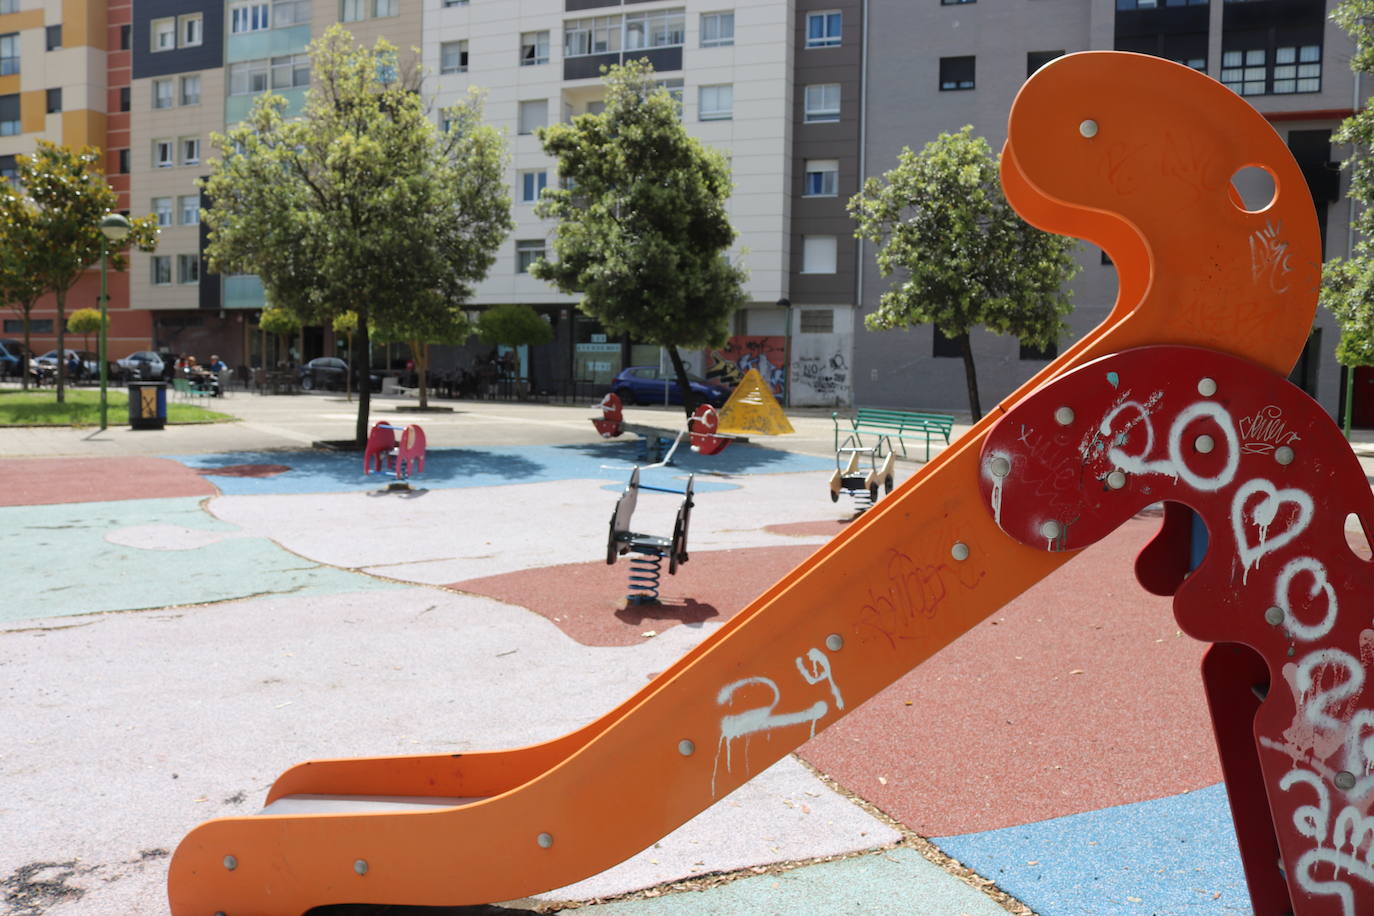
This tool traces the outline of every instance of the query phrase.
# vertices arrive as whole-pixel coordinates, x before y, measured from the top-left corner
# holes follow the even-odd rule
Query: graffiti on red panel
[[[776,397],[783,393],[786,359],[786,338],[781,336],[749,336],[741,335],[730,338],[725,346],[708,350],[706,376],[710,380],[732,387],[736,386],[750,369],[757,369]]]

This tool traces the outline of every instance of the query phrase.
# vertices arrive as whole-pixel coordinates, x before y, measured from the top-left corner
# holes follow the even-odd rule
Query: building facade
[[[1348,39],[1326,20],[1331,0],[759,0],[730,6],[717,0],[112,0],[0,0],[0,173],[39,137],[105,146],[110,181],[129,211],[156,214],[163,229],[158,252],[132,255],[129,273],[114,280],[112,354],[148,347],[223,357],[234,366],[333,354],[340,343],[323,328],[306,329],[285,353],[257,331],[264,291],[254,276],[214,276],[204,269],[197,180],[206,174],[212,134],[240,121],[263,91],[281,92],[297,110],[310,84],[309,41],[340,21],[365,45],[383,36],[401,49],[403,68],[420,64],[435,117],[475,86],[486,92],[486,118],[506,132],[515,228],[474,298],[473,308],[518,301],[537,308],[555,329],[555,343],[520,353],[521,373],[548,390],[599,391],[624,366],[662,363],[658,348],[611,336],[567,297],[529,275],[529,264],[548,251],[554,227],[533,214],[538,195],[557,177],[535,134],[537,127],[601,109],[603,66],[646,56],[680,104],[688,132],[728,155],[735,184],[728,211],[739,236],[731,255],[748,269],[747,306],[736,314],[729,345],[690,358],[697,372],[729,380],[756,366],[792,406],[861,404],[959,410],[967,406],[960,347],[928,328],[870,333],[862,322],[891,280],[878,276],[873,245],[856,241],[845,204],[866,180],[895,166],[899,152],[967,124],[1000,148],[1011,101],[1029,73],[1063,53],[1110,48],[1154,54],[1192,66],[1233,88],[1269,118],[1299,159],[1318,207],[1328,256],[1347,252],[1349,212],[1330,132],[1356,105]],[[1054,356],[978,330],[973,339],[983,403],[994,403]],[[1099,251],[1083,246],[1067,345],[1107,315],[1115,297],[1115,273]],[[1331,319],[1323,313],[1294,378],[1335,413],[1343,392]],[[469,367],[477,355],[460,349],[435,354],[439,372]]]

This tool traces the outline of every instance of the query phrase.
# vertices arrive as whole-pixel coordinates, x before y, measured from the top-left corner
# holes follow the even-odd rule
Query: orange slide
[[[1108,251],[1119,272],[1119,298],[1107,322],[1073,346],[941,455],[625,703],[577,732],[543,744],[497,752],[313,761],[296,766],[277,779],[261,815],[214,820],[197,827],[180,844],[170,864],[169,895],[174,914],[287,914],[334,902],[459,905],[515,899],[576,882],[634,855],[706,808],[939,650],[1075,554],[1042,552],[1017,543],[998,529],[979,493],[979,454],[989,428],[1017,401],[1053,377],[1100,355],[1148,344],[1185,344],[1235,354],[1284,374],[1295,361],[1311,327],[1320,275],[1319,229],[1303,177],[1283,142],[1263,118],[1230,90],[1201,74],[1161,59],[1118,52],[1088,52],[1060,58],[1028,80],[1013,105],[1002,167],[1007,196],[1026,219],[1043,229],[1086,239]],[[1230,180],[1252,165],[1268,172],[1276,186],[1273,202],[1256,212],[1246,212]]]

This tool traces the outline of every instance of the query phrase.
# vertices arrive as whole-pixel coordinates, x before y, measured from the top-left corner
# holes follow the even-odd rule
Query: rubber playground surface
[[[853,518],[850,501],[828,499],[831,459],[786,451],[787,441],[735,446],[712,458],[681,452],[676,466],[643,471],[644,484],[677,489],[696,472],[690,562],[663,583],[661,606],[626,606],[626,563],[605,564],[607,520],[637,454],[634,445],[551,439],[550,443],[432,448],[415,491],[397,494],[361,472],[360,455],[307,449],[131,457],[0,460],[0,546],[7,564],[0,618],[0,914],[163,913],[169,853],[192,827],[215,816],[253,813],[276,775],[301,760],[364,754],[458,752],[518,746],[573,731],[619,703],[798,564]],[[605,914],[864,913],[1079,916],[1250,912],[1197,670],[1205,646],[1179,634],[1167,600],[1146,595],[1129,570],[1159,519],[1140,516],[746,785],[639,855],[596,876],[505,909],[590,901]],[[679,497],[645,491],[634,516],[637,531],[668,532]],[[920,466],[899,462],[899,484]],[[987,884],[1013,899],[999,904]]]

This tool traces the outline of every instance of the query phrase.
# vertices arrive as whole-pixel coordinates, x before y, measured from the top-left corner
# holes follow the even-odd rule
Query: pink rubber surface
[[[180,462],[157,457],[114,457],[106,458],[7,459],[0,462],[0,506],[16,506],[218,495],[218,491],[214,484]]]

